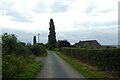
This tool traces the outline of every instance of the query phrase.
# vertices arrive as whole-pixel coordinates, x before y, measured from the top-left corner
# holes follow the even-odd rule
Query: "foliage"
[[[7,54],[5,55],[9,54],[14,53],[18,55],[21,55],[25,57],[26,56],[28,56],[33,53],[33,54],[37,55],[41,55],[42,56],[47,54],[46,49],[44,44],[42,43],[37,44],[36,41],[36,36],[34,36],[34,45],[28,44],[27,45],[23,42],[17,40],[17,37],[13,34],[3,33],[2,38],[2,43],[3,47],[2,45],[3,53],[3,54]]]
[[[45,46],[47,50],[48,47],[48,44],[46,42]]]
[[[66,40],[58,40],[58,44],[59,48],[64,47],[71,47],[71,44]]]
[[[66,55],[61,52],[56,51],[57,54],[68,63],[79,72],[86,78],[89,80],[89,79],[92,80],[96,80],[98,77],[99,80],[103,79],[102,78],[113,78],[113,76],[111,76],[111,75],[106,73],[102,71],[99,71],[90,67],[88,66],[90,65],[87,65],[79,61],[75,58],[69,57],[71,56]],[[100,78],[101,78],[101,79],[100,79]]]
[[[37,43],[36,39],[36,36],[34,36],[33,39],[33,44],[36,44]]]
[[[17,37],[13,34],[3,33],[2,37],[1,35],[2,41],[2,46],[3,44],[2,49],[3,50],[2,57],[2,63],[3,61],[2,65],[3,69],[2,67],[2,75],[3,79],[6,78],[16,78],[20,76],[17,76],[22,74],[24,75],[28,75],[30,74],[33,76],[28,76],[30,77],[34,76],[35,78],[35,75],[37,72],[42,66],[41,67],[42,63],[40,61],[39,63],[37,62],[34,63],[34,61],[36,53],[38,54],[39,52],[41,56],[43,56],[47,55],[46,49],[44,45],[45,44],[40,43],[42,44],[36,44],[32,45],[28,43],[27,45],[23,42],[17,40]],[[30,71],[30,69],[34,69],[32,70],[31,71],[33,71],[33,73],[31,74],[32,73],[28,71]],[[34,52],[35,50],[37,52]],[[33,49],[34,51],[32,51]]]
[[[17,57],[15,54],[11,54],[9,55],[3,55],[3,58],[2,63],[3,61],[2,65],[3,69],[2,67],[2,74],[3,78],[15,78],[17,75],[25,70],[27,63],[26,65],[27,60],[22,56]]]
[[[34,78],[36,73],[40,70],[43,64],[43,63],[39,61],[40,62],[33,61],[34,57],[33,55],[29,55],[26,59],[24,56],[17,56],[17,55],[13,53],[14,54],[7,55],[3,55],[3,63],[2,68],[3,66],[2,70],[3,68],[2,73],[3,80],[5,78],[26,78],[24,77],[29,78]]]
[[[29,64],[28,65],[30,66],[27,66],[26,70],[19,74],[18,77],[21,78],[28,78],[28,80],[30,80],[30,78],[34,78],[37,74],[42,68],[43,64],[41,61],[33,61]]]
[[[60,48],[55,48],[54,51],[60,51]]]
[[[48,45],[49,49],[54,49],[56,46],[56,39],[55,26],[53,20],[54,19],[50,19],[49,26],[50,24],[49,32],[50,30],[48,37]]]
[[[109,72],[116,76],[119,76],[120,78],[120,69],[119,65],[120,67],[120,61],[119,63],[120,57],[120,49],[81,49],[77,48],[79,49],[75,48],[63,48],[61,49],[64,54],[67,55],[68,55],[75,58],[80,60],[82,62],[89,64],[93,66],[95,66],[101,70]]]
[[[15,35],[13,34],[3,33],[2,38],[1,36],[2,40],[2,45],[3,49],[2,47],[3,50],[2,50],[4,54],[11,53],[15,52],[17,47],[17,39]]]
[[[41,56],[46,56],[47,54],[45,45],[42,43],[37,43],[39,44],[34,44],[31,48],[31,50],[34,55]]]
[[[30,54],[32,54],[32,53],[26,45],[22,42],[18,42],[17,45],[16,54],[26,56]]]

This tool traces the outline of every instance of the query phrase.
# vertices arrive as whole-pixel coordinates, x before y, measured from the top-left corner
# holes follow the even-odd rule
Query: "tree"
[[[50,26],[49,30],[48,41],[48,48],[50,49],[54,49],[56,46],[56,36],[55,27],[53,19],[50,19],[49,26]]]
[[[17,37],[13,34],[3,33],[2,37],[1,35],[2,41],[2,47],[3,53],[7,54],[5,53],[11,53],[16,52],[17,44]]]
[[[67,40],[58,40],[58,44],[59,48],[64,47],[71,47],[70,41],[69,43]]]
[[[44,44],[42,43],[37,43],[39,44],[34,44],[31,49],[31,51],[34,55],[43,56],[47,55],[46,48]]]
[[[34,36],[33,39],[33,44],[36,44],[36,36]]]
[[[24,42],[20,42],[20,40],[17,44],[17,49],[15,50],[17,50],[16,54],[21,55],[23,55],[25,57],[29,55],[29,54],[33,54],[32,53],[28,47],[27,44],[26,46]]]

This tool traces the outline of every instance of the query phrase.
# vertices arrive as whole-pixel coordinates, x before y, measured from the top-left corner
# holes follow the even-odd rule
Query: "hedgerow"
[[[74,48],[61,48],[61,51],[65,54],[72,57],[79,59],[81,62],[86,63],[93,66],[97,67],[99,70],[106,71],[111,73],[115,76],[116,76],[120,77],[120,60],[119,62],[120,58],[120,49],[88,49]]]

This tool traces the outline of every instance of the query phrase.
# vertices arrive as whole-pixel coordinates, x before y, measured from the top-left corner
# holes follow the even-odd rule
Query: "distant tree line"
[[[58,40],[58,46],[59,48],[64,47],[71,47],[71,44],[66,40]]]

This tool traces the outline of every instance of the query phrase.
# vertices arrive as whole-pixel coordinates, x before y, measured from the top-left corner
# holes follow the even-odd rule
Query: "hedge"
[[[99,70],[106,71],[111,73],[116,76],[120,77],[120,49],[115,48],[117,49],[88,49],[74,48],[61,48],[62,53],[63,53],[72,57],[79,59],[81,62],[89,64],[89,65],[97,67]]]

